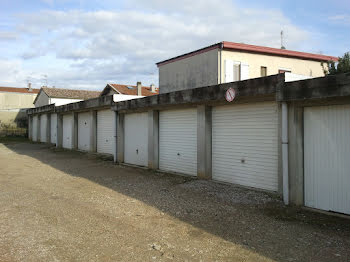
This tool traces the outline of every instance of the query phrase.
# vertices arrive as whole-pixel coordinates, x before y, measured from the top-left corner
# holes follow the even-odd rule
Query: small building
[[[154,86],[156,85],[152,84],[151,83],[150,87],[143,86],[142,87],[141,82],[138,82],[136,86],[131,85],[113,84],[107,84],[103,91],[101,92],[101,96],[114,95],[114,102],[121,101],[148,96],[151,96],[159,94],[159,89]]]
[[[41,87],[40,91],[34,101],[35,107],[39,107],[47,105],[54,104],[58,106],[75,102],[78,102],[84,100],[98,97],[101,93],[100,91],[80,90],[67,89],[57,88]]]
[[[165,93],[179,90],[188,89],[255,78],[267,76],[286,72],[309,77],[323,77],[325,67],[327,66],[325,62],[339,60],[336,57],[274,48],[237,43],[229,42],[225,41],[194,51],[156,63],[159,69],[159,85],[160,93]],[[320,64],[324,62],[323,66]]]
[[[0,87],[0,135],[21,135],[26,133],[27,120],[26,109],[33,107],[33,102],[35,98],[39,92],[39,89],[32,89],[30,83],[27,88],[4,87]]]

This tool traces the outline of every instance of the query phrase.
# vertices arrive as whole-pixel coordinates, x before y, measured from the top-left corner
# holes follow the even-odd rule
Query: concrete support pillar
[[[197,177],[203,179],[212,179],[212,126],[211,107],[204,105],[199,105],[197,108]]]
[[[90,148],[91,152],[97,152],[97,111],[95,110],[93,110],[89,113],[91,113],[91,117],[90,136]]]
[[[159,168],[159,111],[157,110],[151,110],[149,111],[148,112],[148,167],[151,169],[155,169],[155,170]]]
[[[57,114],[57,122],[56,141],[56,147],[58,148],[62,148],[63,146],[63,115],[61,114]]]
[[[114,128],[113,132],[114,136],[113,143],[114,144],[113,151],[114,163],[117,163],[118,161],[118,156],[117,158],[118,150],[118,145],[117,147],[118,142],[117,135],[118,137],[118,132],[117,128],[118,124],[118,111],[114,111],[113,124],[113,128]]]
[[[288,158],[289,162],[289,199],[291,204],[300,205],[304,205],[304,171],[303,160],[304,162],[303,145],[303,107],[297,107],[291,103],[288,110],[288,119],[289,149],[289,154]]]
[[[46,133],[46,139],[47,143],[51,143],[51,114],[49,113],[48,112],[47,117]]]
[[[38,115],[37,120],[37,142],[41,142],[41,115]]]
[[[124,123],[125,115],[123,114],[118,114],[117,123],[117,159],[119,163],[123,163],[124,161]]]
[[[71,139],[72,145],[72,149],[73,149],[77,150],[78,148],[78,113],[74,112],[71,114],[73,114],[72,135],[72,141]]]
[[[32,141],[32,136],[33,120],[33,116],[31,115],[29,116],[28,117],[28,139]]]

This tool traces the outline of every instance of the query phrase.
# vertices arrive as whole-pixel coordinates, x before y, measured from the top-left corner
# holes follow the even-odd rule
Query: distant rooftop
[[[5,92],[22,93],[31,94],[35,94],[39,93],[40,89],[31,89],[25,88],[9,87],[0,87],[0,92]]]
[[[80,90],[76,89],[68,89],[56,88],[42,87],[40,90],[39,94],[43,91],[48,97],[53,98],[75,99],[79,99],[84,100],[98,97],[101,93],[101,91]],[[34,101],[34,104],[39,96],[39,95],[38,95]]]
[[[99,91],[82,90],[76,89],[68,89],[56,88],[42,87],[43,92],[50,97],[55,98],[61,98],[76,99],[80,99],[87,100],[85,99],[95,98],[99,96],[101,92]]]
[[[137,86],[131,85],[113,84],[109,84],[106,86],[109,86],[114,89],[114,90],[120,94],[127,95],[137,95]],[[159,88],[156,88],[156,92],[152,92],[151,89],[151,87],[143,86],[142,85],[141,94],[143,96],[151,96],[159,94]],[[103,95],[103,94],[104,93],[100,94]]]

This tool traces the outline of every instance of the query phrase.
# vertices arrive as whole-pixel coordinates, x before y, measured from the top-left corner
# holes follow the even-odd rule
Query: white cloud
[[[16,38],[18,37],[16,33],[12,32],[2,31],[0,31],[0,41],[6,41],[18,39]]]
[[[25,70],[23,70],[21,61],[16,59],[10,60],[4,59],[0,59],[0,72],[1,86],[16,86],[16,83],[21,82],[22,85],[22,80],[25,78],[26,74]]]
[[[340,14],[339,15],[335,15],[328,18],[330,21],[343,24],[348,25],[350,25],[350,15]]]
[[[296,49],[310,37],[310,33],[296,26],[278,10],[241,9],[228,0],[218,2],[209,0],[191,1],[180,0],[174,1],[149,0],[151,1],[132,0],[125,9],[117,11],[89,11],[73,10],[64,12],[48,10],[29,14],[21,15],[17,30],[26,40],[25,49],[19,53],[23,59],[37,59],[39,64],[46,57],[54,57],[61,62],[55,67],[55,60],[50,62],[50,70],[41,64],[37,71],[46,71],[50,80],[63,86],[73,87],[78,86],[94,87],[99,84],[103,87],[106,82],[114,81],[128,83],[133,83],[140,80],[146,84],[153,82],[157,83],[157,70],[155,63],[223,40],[278,47],[280,44],[279,33],[282,28],[285,32],[288,39],[288,48]]]

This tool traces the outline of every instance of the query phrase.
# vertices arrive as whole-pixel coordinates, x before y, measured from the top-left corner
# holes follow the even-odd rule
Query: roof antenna
[[[46,74],[41,75],[43,76],[43,79],[45,83],[45,87],[48,87],[48,75]]]
[[[281,49],[286,49],[284,45],[283,44],[283,31],[282,29],[280,34],[281,36]]]

